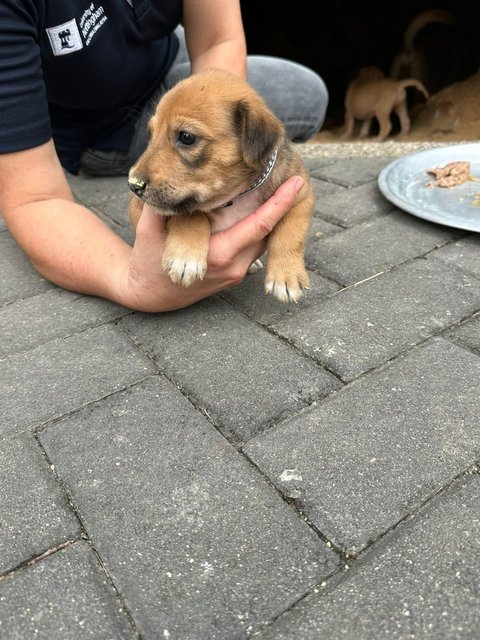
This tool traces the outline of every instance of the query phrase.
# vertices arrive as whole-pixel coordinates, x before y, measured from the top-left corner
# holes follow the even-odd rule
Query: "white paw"
[[[265,281],[265,291],[267,294],[271,294],[278,299],[281,303],[297,302],[302,295],[302,291],[298,285],[294,286],[287,286],[287,282],[276,282],[272,280]]]
[[[252,274],[256,273],[264,268],[263,267],[261,260],[257,259],[250,265],[247,271],[247,273]]]
[[[207,269],[207,265],[206,261],[197,261],[192,259],[186,260],[178,258],[164,260],[163,267],[173,282],[181,285],[185,287],[192,285],[195,281],[203,279]]]
[[[297,302],[303,294],[303,289],[309,289],[309,278],[307,272],[302,268],[292,274],[286,275],[277,272],[276,278],[270,273],[267,272],[267,276],[265,282],[265,293],[274,295],[281,303]]]

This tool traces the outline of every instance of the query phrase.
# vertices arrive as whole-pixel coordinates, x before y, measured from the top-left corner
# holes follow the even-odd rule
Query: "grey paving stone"
[[[350,188],[355,187],[370,181],[376,180],[381,170],[391,162],[392,158],[350,158],[338,159],[334,164],[326,163],[316,166],[312,166],[312,176]]]
[[[7,640],[52,640],[56,639],[69,640],[132,640],[135,636],[115,597],[114,591],[97,564],[94,554],[85,542],[80,541],[0,581],[0,638]]]
[[[383,275],[353,287],[342,290],[315,308],[302,310],[294,318],[273,323],[274,329],[324,364],[344,380],[350,380],[383,363],[403,350],[463,319],[468,317],[480,308],[480,281],[469,274],[438,260],[416,259]]]
[[[53,340],[27,352],[11,356],[0,362],[0,404],[2,411],[0,418],[0,434],[17,433],[73,410],[146,377],[155,371],[150,361],[138,352],[128,338],[115,327],[105,326],[86,331],[69,337]]]
[[[340,385],[334,377],[263,328],[251,321],[220,299],[213,298],[182,311],[163,315],[159,317],[143,315],[128,316],[121,321],[121,325],[143,349],[147,350],[162,371],[185,391],[195,404],[206,410],[218,427],[237,442],[243,442],[273,423],[319,398],[323,397]]]
[[[31,296],[45,291],[54,287],[39,275],[35,270],[22,251],[8,232],[0,233],[0,305],[19,299]]]
[[[390,639],[395,640],[477,640],[480,626],[480,584],[478,570],[480,559],[480,477],[471,476],[457,482],[445,493],[437,497],[417,516],[398,527],[392,536],[387,537],[353,569],[307,598],[258,637],[262,640],[316,640],[320,638],[354,640]]]
[[[436,251],[434,255],[438,258],[447,262],[454,264],[463,269],[470,272],[476,276],[480,276],[480,239],[478,235],[471,235]]]
[[[127,182],[127,176],[117,177],[95,177],[82,174],[77,176],[68,175],[68,181],[73,192],[78,200],[115,220],[120,225],[125,226],[129,225],[128,208],[130,197],[130,193]]]
[[[142,637],[146,640],[166,637],[197,640],[217,640],[244,638],[248,627],[279,613],[291,604],[323,575],[330,574],[338,564],[338,559],[253,468],[164,377],[154,377],[44,430],[40,437],[67,488],[121,595],[125,597]]]
[[[0,345],[0,358],[31,348],[57,337],[63,337],[75,332],[116,319],[130,312],[126,309],[107,301],[92,297],[87,297],[60,289],[54,288],[48,292],[22,300],[17,301],[0,308],[0,334],[2,338]]]
[[[310,227],[305,247],[305,260],[307,267],[311,269],[315,263],[315,259],[317,255],[319,242],[326,237],[332,236],[333,234],[344,231],[343,227],[336,225],[334,225],[319,218],[313,217]]]
[[[333,198],[334,197],[341,194],[346,188],[321,180],[312,178],[311,182],[314,190],[317,201],[317,203],[327,197]]]
[[[0,212],[0,232],[2,232],[6,230],[7,228],[4,220]]]
[[[338,159],[330,157],[310,156],[305,156],[301,154],[306,167],[311,173],[316,169],[330,165],[331,165],[338,161]]]
[[[370,182],[351,189],[336,186],[337,191],[323,194],[319,192],[315,208],[315,215],[341,226],[350,227],[362,221],[389,213],[395,210],[394,206],[382,196],[375,182]],[[330,184],[331,189],[336,185]]]
[[[310,225],[309,232],[307,239],[307,245],[308,247],[308,242],[311,238],[315,243],[319,238],[330,236],[336,233],[343,231],[344,229],[343,227],[330,223],[322,219],[315,217],[313,217]]]
[[[77,200],[97,213],[108,222],[111,228],[128,242],[133,243],[134,231],[130,223],[128,211],[129,207],[130,194],[127,183],[127,177],[95,177],[83,174],[77,176],[67,175],[68,182]]]
[[[268,325],[283,318],[293,316],[301,309],[314,306],[337,291],[340,287],[333,282],[313,272],[310,273],[310,290],[305,291],[303,296],[297,304],[282,304],[271,296],[263,294],[264,278],[264,270],[248,275],[240,285],[231,289],[222,292],[221,297],[229,301],[253,319],[262,324]]]
[[[0,440],[0,485],[2,489],[0,493],[0,574],[7,572],[20,564],[73,537],[79,535],[80,531],[79,523],[68,507],[66,497],[55,480],[39,447],[31,435],[16,438]]]
[[[426,253],[454,238],[456,233],[444,227],[423,222],[401,213],[393,213],[357,225],[340,233],[321,239],[316,243],[314,256],[310,251],[308,263],[310,267],[318,270],[324,275],[346,285],[350,285],[384,271],[409,259]]]
[[[250,441],[243,450],[285,494],[297,500],[302,510],[327,538],[344,549],[361,549],[398,522],[431,495],[468,467],[473,465],[480,452],[480,425],[478,419],[480,388],[480,358],[442,339],[438,338],[357,382],[332,397]]]
[[[475,318],[446,333],[445,336],[457,344],[476,353],[476,354],[480,355],[480,315],[477,315]]]

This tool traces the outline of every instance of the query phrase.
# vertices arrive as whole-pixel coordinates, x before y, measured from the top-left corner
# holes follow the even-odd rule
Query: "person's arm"
[[[279,188],[272,198],[254,213],[227,230],[213,235],[210,242],[207,273],[205,279],[188,288],[173,284],[162,268],[162,257],[166,234],[165,220],[145,206],[137,228],[136,242],[133,248],[120,238],[92,212],[74,201],[51,141],[43,145],[28,150],[0,155],[0,209],[11,232],[39,272],[47,279],[65,288],[78,292],[100,296],[137,310],[157,312],[182,308],[241,281],[251,263],[264,249],[266,236],[291,206],[302,184],[301,178],[293,178]]]
[[[210,68],[221,68],[246,78],[246,46],[239,0],[183,0],[184,23],[187,47],[192,66],[192,74]]]

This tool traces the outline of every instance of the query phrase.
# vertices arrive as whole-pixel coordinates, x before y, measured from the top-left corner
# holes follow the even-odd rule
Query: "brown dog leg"
[[[345,115],[345,129],[342,135],[342,139],[349,139],[353,134],[355,122],[353,115],[348,111],[347,111]]]
[[[359,138],[364,138],[368,136],[370,132],[371,127],[373,120],[373,118],[371,118],[366,120],[362,123],[361,128],[359,134]]]
[[[168,223],[168,232],[162,264],[172,281],[187,288],[197,280],[203,280],[207,267],[207,258],[210,234],[210,225],[207,217],[203,212],[185,215],[176,215],[169,218]]]
[[[392,127],[390,116],[390,111],[387,113],[375,113],[380,126],[379,135],[375,138],[379,141],[385,140],[388,136]]]
[[[401,129],[401,133],[405,134],[409,132],[410,128],[410,119],[408,113],[406,102],[402,102],[396,106],[394,110],[398,117],[400,122]]]
[[[313,196],[309,195],[294,205],[277,225],[269,237],[265,285],[265,292],[270,293],[282,302],[297,302],[302,294],[302,289],[309,289],[309,277],[304,264],[304,246],[310,220],[313,210]]]

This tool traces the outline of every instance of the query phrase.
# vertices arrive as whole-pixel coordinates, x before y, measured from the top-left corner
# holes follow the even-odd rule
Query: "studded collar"
[[[225,203],[219,207],[220,209],[228,207],[233,205],[234,201],[239,197],[246,194],[251,192],[257,189],[267,180],[271,173],[275,165],[277,159],[278,151],[278,147],[276,147],[271,155],[266,167],[264,171],[258,179],[251,185],[245,190],[238,194],[232,199]]]

